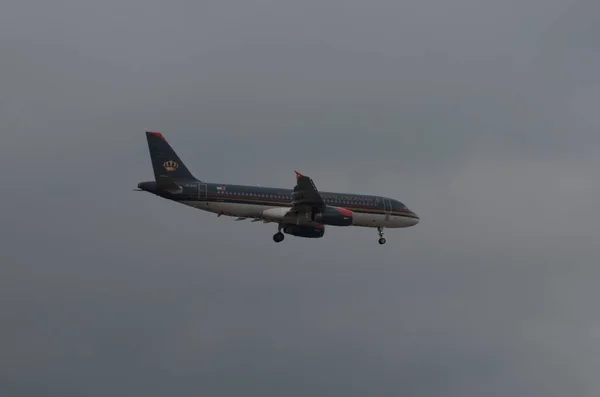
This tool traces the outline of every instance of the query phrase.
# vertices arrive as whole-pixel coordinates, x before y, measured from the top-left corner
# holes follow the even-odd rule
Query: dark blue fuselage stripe
[[[288,207],[292,207],[289,201],[270,199],[272,200],[266,200],[262,198],[258,198],[250,199],[246,197],[243,198],[239,197],[232,198],[224,195],[208,195],[205,200],[199,200],[197,195],[189,195],[185,197],[178,197],[176,201],[191,201],[224,203],[237,204],[246,204],[267,206]],[[371,207],[351,205],[353,206],[339,206],[354,212],[364,214],[385,215],[386,213],[383,208],[377,207],[378,208]],[[399,216],[409,218],[415,218],[410,213],[394,210],[388,213],[393,216]],[[330,205],[336,205],[334,204],[330,204],[325,202]]]

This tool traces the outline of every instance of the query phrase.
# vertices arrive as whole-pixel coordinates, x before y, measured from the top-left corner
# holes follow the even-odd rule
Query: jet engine
[[[317,227],[305,225],[286,225],[283,229],[284,233],[292,235],[299,237],[312,238],[319,238],[323,237],[325,231],[324,227]]]
[[[353,212],[347,209],[336,207],[327,206],[323,211],[313,212],[312,216],[312,220],[326,225],[339,226],[348,226],[352,225],[353,221]]]

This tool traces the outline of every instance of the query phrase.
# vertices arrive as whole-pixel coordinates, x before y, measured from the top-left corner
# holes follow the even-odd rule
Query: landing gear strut
[[[378,241],[380,245],[382,245],[386,243],[386,239],[382,236],[384,236],[383,227],[379,227],[377,228],[379,237],[380,237]]]
[[[274,242],[278,243],[284,240],[285,236],[281,231],[282,228],[280,224],[278,227],[278,231],[273,237]]]

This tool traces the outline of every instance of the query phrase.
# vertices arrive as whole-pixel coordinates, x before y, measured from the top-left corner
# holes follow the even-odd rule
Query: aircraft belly
[[[211,212],[220,213],[223,215],[241,217],[255,218],[259,217],[262,211],[267,208],[271,208],[261,205],[251,204],[233,203],[213,202],[208,204]]]
[[[400,216],[390,216],[387,220],[385,215],[381,214],[354,213],[353,226],[372,227],[399,228],[407,227],[411,226],[415,224],[412,219]]]
[[[403,228],[413,226],[417,223],[412,219],[407,217],[401,216],[391,216],[387,226],[384,227],[393,228]]]
[[[181,203],[202,210],[227,216],[247,218],[259,218],[264,210],[274,207],[268,206],[253,204],[245,204],[218,202],[191,201]],[[399,216],[390,216],[387,221],[385,215],[379,214],[357,213],[355,212],[353,216],[353,225],[363,227],[405,228],[415,225],[415,221],[410,218]]]
[[[353,215],[353,225],[358,226],[369,227],[373,227],[382,226],[385,222],[384,216],[379,214],[357,213],[355,212]]]

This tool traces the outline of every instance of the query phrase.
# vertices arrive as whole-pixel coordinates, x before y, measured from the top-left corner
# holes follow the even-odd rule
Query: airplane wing
[[[292,195],[292,206],[288,212],[289,215],[301,215],[303,214],[310,215],[313,208],[319,209],[323,209],[327,206],[317,189],[313,181],[310,177],[303,175],[297,171],[295,171],[297,180]]]
[[[296,184],[291,195],[292,196],[291,207],[281,215],[276,215],[270,220],[263,218],[263,222],[278,222],[284,224],[309,225],[320,225],[319,223],[312,220],[312,216],[313,210],[323,210],[327,206],[317,189],[311,178],[303,175],[296,171]],[[281,211],[284,209],[280,207]]]
[[[297,180],[292,195],[292,206],[291,211],[302,211],[307,209],[316,208],[314,207],[321,209],[326,207],[326,204],[318,191],[312,179],[295,171]]]

